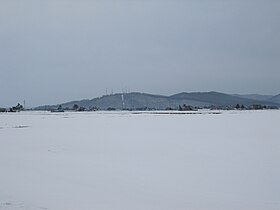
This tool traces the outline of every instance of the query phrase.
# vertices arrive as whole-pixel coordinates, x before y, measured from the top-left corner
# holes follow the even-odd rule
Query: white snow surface
[[[0,209],[7,210],[22,209],[29,210],[244,210],[280,210],[280,111],[274,111],[221,111],[221,114],[209,114],[207,110],[197,114],[180,115],[176,114],[155,114],[151,112],[108,112],[60,113],[38,112],[0,113]]]

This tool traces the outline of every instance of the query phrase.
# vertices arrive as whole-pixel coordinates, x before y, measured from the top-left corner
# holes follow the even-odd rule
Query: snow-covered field
[[[5,113],[0,114],[0,209],[53,210],[231,210],[280,210],[280,111],[224,111],[220,114],[209,114],[205,111],[201,114],[183,115],[119,112],[59,113],[37,112]]]

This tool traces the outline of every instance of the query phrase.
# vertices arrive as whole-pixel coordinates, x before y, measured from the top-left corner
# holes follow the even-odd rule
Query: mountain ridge
[[[257,104],[280,107],[280,94],[266,99],[268,100],[257,100],[250,97],[246,98],[246,95],[230,94],[223,93],[214,91],[208,92],[183,92],[175,94],[169,96],[137,92],[125,93],[118,93],[109,95],[105,95],[91,99],[75,100],[60,104],[55,105],[45,105],[34,108],[37,110],[46,110],[57,109],[59,105],[65,109],[70,109],[76,104],[81,107],[85,107],[87,109],[91,109],[94,107],[103,110],[110,108],[117,109],[164,109],[169,108],[176,109],[180,106],[184,104],[200,108],[213,106],[218,107],[233,107],[237,104],[248,106],[255,104]],[[257,96],[259,94],[249,94],[249,97],[253,95]]]
[[[279,104],[280,104],[280,94],[279,94],[277,95],[276,95],[269,99],[269,101]]]

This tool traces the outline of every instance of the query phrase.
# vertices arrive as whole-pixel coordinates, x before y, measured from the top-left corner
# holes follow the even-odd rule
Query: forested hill
[[[249,106],[254,104],[258,104],[272,106],[280,106],[279,96],[264,97],[260,97],[261,99],[265,98],[267,100],[262,100],[252,99],[252,96],[247,98],[246,95],[232,95],[223,93],[213,92],[195,92],[187,93],[185,92],[169,96],[157,95],[136,92],[128,93],[120,93],[109,95],[107,95],[89,100],[89,99],[84,100],[67,102],[62,104],[53,105],[46,105],[35,108],[35,109],[40,110],[46,110],[57,109],[59,105],[61,105],[63,109],[72,109],[75,104],[86,109],[97,108],[103,110],[110,108],[117,109],[164,109],[168,108],[177,109],[181,105],[186,104],[195,107],[200,107],[200,108],[213,106],[220,107],[225,107],[227,106],[232,107],[238,104],[240,105]]]

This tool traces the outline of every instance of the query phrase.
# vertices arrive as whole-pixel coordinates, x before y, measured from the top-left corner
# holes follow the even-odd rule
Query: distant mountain
[[[279,94],[275,96],[271,95],[267,95],[251,94],[242,95],[240,94],[235,94],[232,96],[237,96],[237,97],[250,99],[255,100],[269,102],[273,103],[280,104],[280,94]]]
[[[280,104],[280,94],[277,94],[279,95],[273,96],[273,97],[269,99],[269,101],[275,103]]]
[[[254,100],[263,101],[268,101],[273,97],[275,96],[271,95],[267,95],[253,94],[252,94],[234,94],[232,95],[240,98],[245,98]]]
[[[197,92],[191,93],[182,93],[171,96],[171,98],[176,99],[186,99],[203,102],[206,103],[213,105],[220,106],[232,106],[237,104],[250,105],[254,103],[258,103],[260,102],[255,100],[244,98],[242,98],[223,93],[215,92],[211,91],[213,92],[201,92],[195,93]]]
[[[120,94],[120,93],[112,95],[107,95],[97,98],[91,100],[73,101],[61,104],[62,108],[72,108],[76,104],[82,106],[86,108],[97,107],[100,109],[106,109],[110,108],[121,109],[143,109],[147,108],[154,109],[164,109],[167,107],[176,108],[180,105],[187,104],[194,106],[198,106],[203,107],[212,104],[192,100],[184,99],[179,100],[177,99],[172,99],[171,97],[159,95],[155,95],[143,93],[133,92],[135,93]],[[55,109],[60,105],[48,105],[44,106],[40,106],[35,109],[41,109],[45,110],[50,109]]]
[[[175,109],[184,104],[196,107],[223,106],[234,106],[237,104],[248,106],[254,104],[271,105],[275,105],[280,106],[276,102],[270,101],[264,101],[251,99],[217,92],[199,92],[185,93],[185,92],[169,96],[147,94],[145,93],[134,92],[132,93],[107,95],[89,100],[73,101],[61,104],[60,105],[64,108],[72,108],[76,104],[83,107],[89,109],[93,107],[96,107],[103,110],[110,108],[121,109],[143,109],[147,108],[152,109],[165,109],[168,107]],[[57,109],[59,105],[47,105],[35,108],[41,110]],[[277,101],[277,98],[274,100]]]

